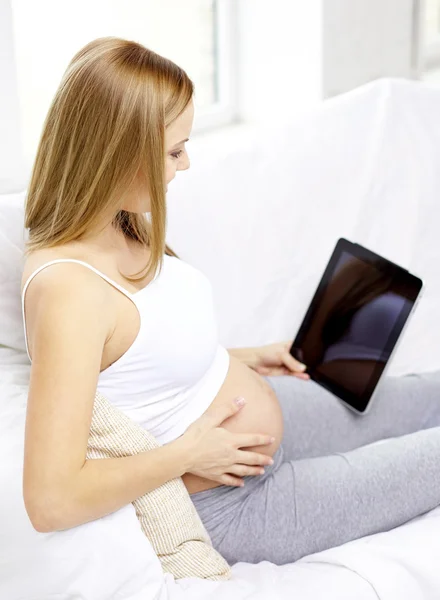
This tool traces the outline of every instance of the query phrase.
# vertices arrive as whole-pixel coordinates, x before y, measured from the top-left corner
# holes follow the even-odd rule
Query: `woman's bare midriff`
[[[273,436],[276,440],[273,444],[246,449],[271,456],[275,454],[281,442],[283,434],[283,421],[281,409],[277,398],[271,386],[257,373],[235,358],[231,356],[229,369],[225,380],[211,406],[230,403],[232,399],[241,396],[245,398],[246,404],[238,413],[224,421],[221,426],[234,433],[260,433]],[[187,472],[182,478],[190,494],[216,487],[222,484],[207,479],[201,478]]]

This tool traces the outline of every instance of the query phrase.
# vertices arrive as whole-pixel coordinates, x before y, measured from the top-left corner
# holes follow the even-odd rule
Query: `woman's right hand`
[[[211,407],[187,429],[180,439],[189,457],[191,467],[186,471],[197,476],[231,486],[240,486],[245,485],[241,477],[260,475],[264,472],[263,467],[274,463],[271,457],[257,452],[242,450],[242,448],[270,445],[274,441],[273,437],[263,434],[244,434],[232,433],[220,426],[226,419],[232,416],[242,409],[245,403],[244,398],[237,398],[233,401],[221,406]]]

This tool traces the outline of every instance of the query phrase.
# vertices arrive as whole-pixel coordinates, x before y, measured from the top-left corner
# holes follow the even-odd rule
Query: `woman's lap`
[[[220,487],[193,495],[192,499],[217,549],[231,564],[238,561],[255,562],[267,560],[280,564],[294,561],[307,554],[326,549],[363,536],[392,528],[440,504],[440,426],[440,407],[440,393],[440,373],[418,377],[387,378],[368,416],[361,417],[353,414],[325,391],[310,382],[280,378],[273,385],[279,395],[286,421],[283,444],[275,456],[275,463],[262,477],[246,478],[245,488]],[[399,416],[384,406],[387,393],[392,395],[391,401],[400,411]],[[373,444],[383,437],[405,436]],[[411,431],[427,427],[431,429],[408,435]],[[431,400],[418,400],[422,391]],[[384,425],[381,421],[392,418],[392,424]],[[311,398],[310,406],[301,405]]]
[[[368,412],[364,415],[358,415],[349,409],[329,392],[314,382],[287,376],[266,378],[275,391],[282,409],[285,427],[283,443],[285,460],[289,460],[322,456],[336,452],[344,452],[383,439],[400,436],[431,427],[440,426],[440,370],[430,373],[409,375],[398,377],[386,377],[382,380]]]

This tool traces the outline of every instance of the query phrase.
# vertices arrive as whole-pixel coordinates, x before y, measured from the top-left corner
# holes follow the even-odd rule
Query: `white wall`
[[[287,118],[322,99],[321,81],[322,61],[322,0],[239,0],[239,68],[241,73],[239,87],[239,114],[243,120],[257,121]]]
[[[348,91],[365,83],[383,77],[399,77],[410,78],[418,75],[419,58],[418,37],[418,16],[415,0],[322,0],[323,37],[322,50],[322,94],[324,98]]]
[[[258,121],[283,120],[331,96],[348,91],[370,81],[384,77],[398,77],[411,78],[418,75],[418,14],[414,0],[239,0],[240,46],[240,115],[245,120]]]

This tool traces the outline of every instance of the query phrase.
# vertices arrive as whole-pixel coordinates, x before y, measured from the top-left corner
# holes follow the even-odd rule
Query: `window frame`
[[[427,44],[424,50],[424,70],[429,71],[440,67],[440,33],[434,40]]]
[[[213,29],[214,39],[214,56],[215,64],[213,70],[217,101],[207,107],[197,107],[196,118],[194,123],[193,134],[214,130],[226,125],[232,124],[238,121],[239,106],[238,101],[238,69],[239,62],[237,57],[238,43],[238,0],[214,0],[214,16],[215,20]],[[12,20],[12,0],[6,0],[6,5]],[[11,55],[14,56],[14,40],[12,36],[9,42]],[[17,63],[14,59],[14,69],[16,74]],[[19,121],[22,116],[17,112]]]
[[[237,57],[238,43],[237,8],[238,0],[215,0],[215,10],[214,42],[215,50],[215,85],[217,89],[218,101],[208,107],[198,109],[194,126],[194,133],[202,132],[236,122],[238,118],[238,63]]]

